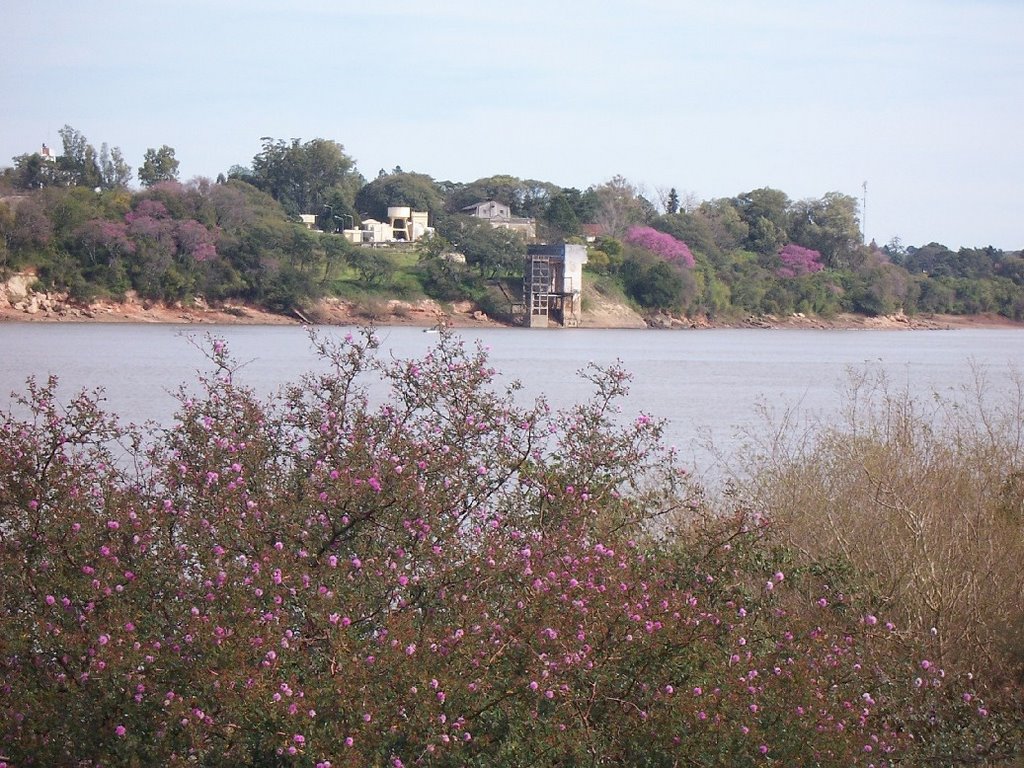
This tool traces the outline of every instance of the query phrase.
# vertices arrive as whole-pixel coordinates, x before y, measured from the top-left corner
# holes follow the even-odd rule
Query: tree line
[[[264,139],[248,166],[233,166],[213,180],[179,181],[176,151],[167,145],[148,149],[136,174],[141,188],[131,188],[133,172],[118,147],[95,149],[81,133],[68,125],[61,130],[62,154],[19,154],[0,176],[0,271],[34,267],[44,287],[67,291],[78,300],[136,292],[146,298],[169,301],[238,299],[284,312],[326,293],[363,290],[489,301],[500,316],[492,285],[517,281],[527,242],[511,230],[495,229],[462,213],[467,205],[493,199],[509,206],[514,216],[534,219],[540,241],[588,242],[590,276],[604,288],[620,291],[640,309],[724,319],[747,315],[806,313],[825,317],[839,313],[993,313],[1024,320],[1024,258],[990,247],[952,250],[936,242],[906,247],[897,238],[883,246],[863,242],[856,197],[833,191],[812,199],[792,200],[783,191],[766,187],[702,202],[669,189],[655,202],[621,175],[584,190],[508,175],[495,175],[468,182],[442,181],[397,167],[367,181],[340,143],[326,139]],[[383,219],[392,204],[428,211],[435,235],[419,244],[414,265],[379,250],[354,249],[338,233],[368,218]],[[318,232],[310,232],[298,223],[300,213],[317,215]]]

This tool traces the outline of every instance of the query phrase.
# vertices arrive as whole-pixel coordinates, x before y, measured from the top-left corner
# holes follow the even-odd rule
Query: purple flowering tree
[[[629,229],[626,236],[626,242],[635,245],[651,252],[669,262],[690,268],[694,266],[695,262],[694,256],[687,244],[668,234],[647,226],[634,226]]]
[[[818,251],[800,246],[794,243],[789,243],[779,250],[778,254],[781,264],[775,273],[781,278],[792,278],[814,273],[822,270],[824,266],[821,261],[821,255]]]
[[[214,236],[206,226],[193,219],[176,221],[175,236],[180,254],[190,256],[197,262],[207,261],[217,256]]]
[[[126,223],[107,219],[94,219],[87,222],[76,231],[77,241],[93,263],[98,263],[102,261],[112,262],[124,255],[135,253],[135,245],[129,236]]]

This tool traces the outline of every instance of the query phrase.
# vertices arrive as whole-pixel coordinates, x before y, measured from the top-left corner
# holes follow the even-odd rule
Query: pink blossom
[[[658,255],[666,261],[688,267],[692,267],[696,264],[694,257],[689,247],[683,242],[668,234],[646,226],[634,226],[629,229],[626,236],[626,241]]]
[[[775,273],[780,277],[789,278],[797,277],[821,271],[824,267],[820,260],[822,256],[818,251],[802,247],[793,243],[789,243],[780,250],[778,255],[782,264]]]

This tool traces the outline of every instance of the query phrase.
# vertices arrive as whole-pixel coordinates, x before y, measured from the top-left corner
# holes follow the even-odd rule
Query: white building
[[[586,246],[573,244],[529,246],[524,273],[524,297],[528,327],[548,327],[549,319],[553,319],[565,327],[578,327],[581,317],[581,296],[583,280],[583,265],[588,262]]]
[[[464,207],[462,213],[478,218],[487,220],[492,227],[509,229],[521,233],[529,240],[536,239],[536,225],[534,219],[512,216],[510,206],[494,200],[488,200]]]

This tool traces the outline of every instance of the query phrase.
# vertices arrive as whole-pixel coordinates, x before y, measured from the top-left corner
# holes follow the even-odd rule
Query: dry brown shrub
[[[748,471],[747,494],[778,523],[791,544],[817,558],[841,558],[870,575],[891,616],[898,616],[903,627],[932,635],[934,658],[949,668],[979,672],[995,684],[1019,687],[1024,681],[1024,378],[1013,372],[1011,391],[993,392],[983,370],[976,369],[972,387],[953,397],[937,396],[925,401],[893,388],[884,376],[870,371],[851,375],[846,409],[841,423],[823,427],[795,444],[772,438]]]

